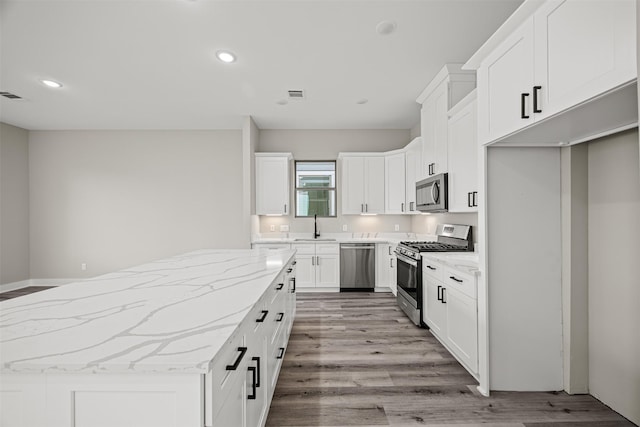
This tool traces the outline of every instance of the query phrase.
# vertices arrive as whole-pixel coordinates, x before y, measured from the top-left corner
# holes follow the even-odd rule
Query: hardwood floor
[[[392,295],[383,293],[369,294],[353,293],[309,294],[299,293],[296,317],[266,426],[377,426],[382,425],[405,426],[423,425],[521,427],[618,427],[635,425],[589,395],[569,395],[563,392],[540,393],[494,392],[489,399],[479,395],[474,387],[478,384],[427,330],[415,327],[398,308]]]
[[[0,301],[6,300],[25,295],[32,293],[37,292],[51,288],[53,286],[29,286],[24,288],[0,293]]]

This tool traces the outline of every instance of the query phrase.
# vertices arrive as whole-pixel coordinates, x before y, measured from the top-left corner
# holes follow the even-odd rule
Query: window
[[[296,161],[295,165],[296,173],[296,217],[305,217],[317,215],[323,217],[336,217],[336,161]]]

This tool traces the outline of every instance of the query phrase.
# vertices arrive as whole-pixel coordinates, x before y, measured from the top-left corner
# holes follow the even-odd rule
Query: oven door
[[[414,307],[420,308],[421,304],[421,300],[418,287],[420,285],[419,281],[420,263],[417,261],[399,254],[397,254],[397,285],[403,292],[415,302]]]

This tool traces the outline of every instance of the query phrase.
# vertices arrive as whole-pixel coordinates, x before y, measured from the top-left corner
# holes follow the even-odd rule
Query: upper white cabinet
[[[291,210],[290,201],[290,181],[289,177],[290,163],[292,156],[290,153],[256,153],[256,215],[289,215]]]
[[[385,160],[384,156],[378,155],[360,155],[353,156],[342,153],[339,155],[342,165],[341,184],[342,192],[342,214],[379,214],[384,213],[385,207]]]
[[[477,136],[476,91],[474,90],[451,110],[448,124],[449,128],[448,156],[449,160],[448,184],[449,188],[449,212],[477,212],[478,193],[477,154],[478,147]]]
[[[422,151],[422,138],[417,136],[405,149],[405,202],[406,212],[413,214],[419,214],[416,204],[416,189],[415,185],[419,175],[419,171],[421,167]]]
[[[545,2],[526,1],[501,28],[466,64],[466,68],[478,68],[479,136],[481,144],[490,143],[586,102],[596,101],[599,96],[633,82],[637,76],[636,61],[635,0],[549,0]],[[607,108],[600,108],[600,117],[589,118],[587,114],[573,120],[575,129],[568,129],[552,122],[554,132],[535,134],[535,138],[544,142],[571,141],[584,136],[581,127],[589,129],[604,118],[601,131],[607,131],[625,116],[625,106],[618,103],[618,117],[610,117]]]
[[[448,136],[448,110],[470,92],[475,86],[475,72],[461,71],[461,64],[446,64],[417,99],[418,103],[422,104],[421,111],[422,163],[417,176],[418,180],[439,173],[448,172],[448,152],[447,148]]]
[[[405,155],[405,151],[400,151],[385,155],[385,213],[390,214],[403,214],[407,211],[406,200],[406,178]]]

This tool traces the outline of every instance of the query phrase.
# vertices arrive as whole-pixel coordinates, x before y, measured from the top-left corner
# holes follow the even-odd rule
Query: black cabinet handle
[[[473,207],[472,196],[473,193],[472,192],[468,192],[468,207]]]
[[[277,355],[277,359],[282,359],[284,355],[284,350],[286,350],[282,347],[280,347],[278,357]]]
[[[295,261],[293,261],[292,266],[295,266],[297,262]]]
[[[256,318],[256,322],[261,323],[259,322],[264,322],[268,314],[268,310],[262,310],[261,313],[261,317],[257,319]]]
[[[435,163],[430,163],[428,166],[428,173],[430,176],[435,174]]]
[[[433,271],[437,270],[436,269],[436,268],[429,265],[426,265],[427,268]]]
[[[295,293],[296,291],[296,281],[295,276],[293,279],[292,277],[292,281],[293,287],[291,293]]]
[[[238,367],[247,351],[247,347],[238,347],[237,349],[240,353],[239,355],[232,365],[228,365],[226,366],[226,370],[236,370]]]
[[[464,281],[459,279],[458,279],[454,276],[449,276],[449,278],[459,283],[461,283]]]
[[[252,394],[250,394],[246,397],[250,400],[255,400],[257,396],[256,374],[256,367],[250,366],[252,367],[248,367],[248,371],[252,371]]]
[[[543,111],[542,110],[538,108],[538,94],[540,89],[541,91],[541,86],[534,86],[533,89],[533,112],[536,113],[540,113]]]
[[[415,202],[410,202],[410,211],[415,211],[415,207],[414,209]]]
[[[437,288],[437,297],[438,301],[442,301],[441,294],[441,292],[442,286],[438,285]]]
[[[476,207],[478,206],[477,203],[477,197],[478,193],[479,192],[475,191],[471,194],[473,194],[473,202],[472,207]]]
[[[445,304],[448,302],[445,299],[445,293],[446,289],[444,286],[442,289],[441,301],[444,305]]]
[[[260,357],[252,357],[252,360],[257,362],[256,367],[256,372],[257,380],[254,381],[256,386],[256,387],[260,387],[260,376],[261,378],[260,371]]]
[[[283,320],[284,314],[285,313],[281,312],[279,314],[278,312],[278,317],[276,319],[277,322],[281,322]]]
[[[530,116],[526,115],[526,98],[530,95],[527,93],[522,93],[521,96],[521,118],[524,119],[528,119],[529,117]]]
[[[283,289],[284,285],[284,283],[279,283],[276,289],[279,290]]]
[[[292,268],[288,268],[286,272],[289,273],[290,273],[294,270]]]

